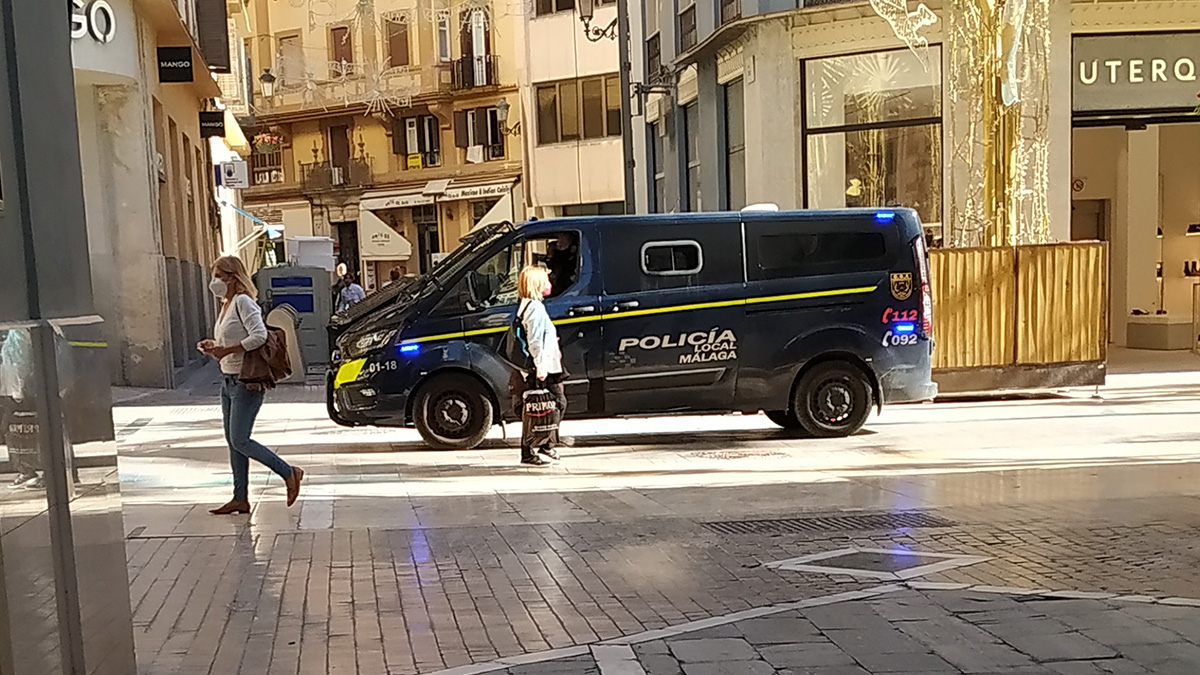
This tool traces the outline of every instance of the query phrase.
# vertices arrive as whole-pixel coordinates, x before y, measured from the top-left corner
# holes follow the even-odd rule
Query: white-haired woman
[[[223,378],[221,396],[223,422],[233,475],[233,500],[210,512],[216,515],[250,513],[248,496],[249,460],[254,458],[284,479],[287,489],[287,505],[291,506],[297,499],[304,473],[302,469],[291,466],[272,451],[251,438],[254,425],[264,399],[264,391],[244,385],[239,377],[245,353],[260,348],[267,341],[267,331],[261,309],[255,300],[256,289],[245,266],[238,257],[224,255],[213,264],[210,290],[222,303],[216,327],[216,339],[203,340],[197,345],[200,351],[219,360]]]

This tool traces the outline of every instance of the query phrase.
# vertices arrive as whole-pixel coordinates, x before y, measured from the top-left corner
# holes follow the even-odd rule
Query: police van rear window
[[[813,274],[860,271],[886,258],[886,239],[882,232],[843,232],[763,234],[757,238],[757,260],[761,279],[774,279]]]

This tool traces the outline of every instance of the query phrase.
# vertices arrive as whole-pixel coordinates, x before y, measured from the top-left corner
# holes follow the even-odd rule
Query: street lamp
[[[618,39],[618,24],[622,12],[605,27],[592,26],[591,23],[594,18],[595,0],[580,0],[579,8],[585,36],[589,41],[596,42],[602,39]]]
[[[277,80],[276,76],[273,75],[269,69],[265,69],[259,79],[263,96],[266,98],[271,98],[274,94],[274,87]]]
[[[506,124],[511,107],[506,98],[501,100],[496,104],[497,114],[497,119],[502,135],[511,135],[520,133],[520,121],[509,128]]]
[[[635,188],[635,162],[633,148],[633,140],[631,96],[631,69],[628,12],[628,0],[617,0],[617,17],[604,28],[592,26],[596,0],[578,0],[578,6],[583,27],[584,36],[588,41],[597,42],[603,39],[616,39],[618,44],[620,85],[621,89],[621,114],[624,186],[624,213],[632,214],[636,211]]]

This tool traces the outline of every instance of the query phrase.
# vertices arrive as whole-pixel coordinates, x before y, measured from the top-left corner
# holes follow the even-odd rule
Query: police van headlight
[[[397,332],[395,329],[385,329],[364,334],[354,339],[348,351],[352,351],[356,355],[360,356],[390,344],[395,337]]]

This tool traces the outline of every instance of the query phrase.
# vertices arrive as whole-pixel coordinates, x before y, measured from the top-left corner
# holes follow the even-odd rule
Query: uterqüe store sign
[[[1080,112],[1167,109],[1190,110],[1195,107],[1200,86],[1200,33],[1159,33],[1093,36],[1078,36],[1073,39],[1073,111]]]

